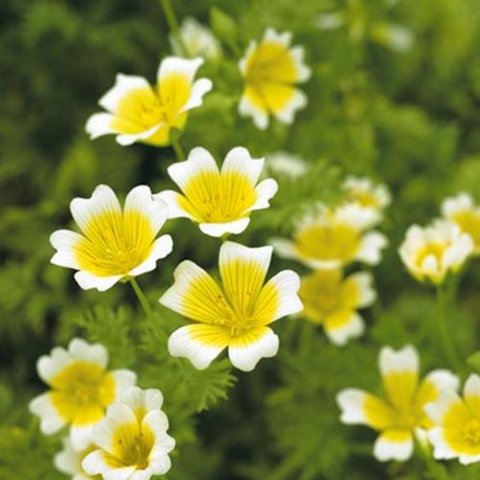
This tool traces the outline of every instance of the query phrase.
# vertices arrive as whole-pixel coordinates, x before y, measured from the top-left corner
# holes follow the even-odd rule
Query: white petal
[[[98,276],[86,271],[81,270],[75,273],[74,277],[78,284],[81,288],[86,290],[94,288],[100,291],[106,291],[118,282],[124,275],[115,275],[102,277]]]
[[[197,147],[191,150],[186,161],[173,164],[167,169],[169,175],[176,184],[183,190],[185,189],[191,179],[200,173],[211,172],[217,173],[219,172],[217,164],[211,154],[205,149],[201,147]]]
[[[465,192],[463,192],[454,197],[450,197],[444,200],[441,207],[441,211],[443,216],[449,218],[459,212],[466,211],[470,210],[474,208],[474,201],[471,195]]]
[[[212,90],[213,85],[211,80],[204,78],[200,78],[193,83],[191,90],[190,97],[186,104],[182,108],[180,112],[181,113],[200,106],[203,104],[203,96],[207,93]]]
[[[459,453],[451,448],[447,442],[444,437],[444,430],[438,427],[434,427],[427,432],[428,438],[434,449],[433,454],[434,458],[438,460],[448,459],[452,459],[458,457]]]
[[[171,235],[163,235],[154,241],[150,255],[139,265],[129,271],[129,276],[137,276],[141,274],[155,270],[157,261],[164,258],[170,254],[173,248],[173,241]]]
[[[179,193],[171,190],[166,190],[153,195],[154,199],[162,201],[167,205],[168,217],[169,219],[176,218],[182,218],[195,219],[192,215],[181,206],[180,200],[182,197]]]
[[[276,254],[284,258],[291,259],[297,259],[298,257],[297,251],[294,244],[291,240],[280,238],[272,238],[269,242],[274,248]]]
[[[160,85],[163,78],[172,73],[176,74],[179,73],[184,75],[189,81],[191,83],[198,69],[204,62],[203,58],[187,59],[171,56],[169,57],[165,57],[160,64],[157,74],[157,80]]]
[[[340,419],[343,424],[359,424],[368,425],[369,423],[365,415],[364,405],[368,394],[362,390],[351,388],[345,389],[339,392],[336,397],[336,401],[342,413]]]
[[[340,346],[344,346],[350,339],[360,337],[364,333],[365,329],[365,324],[362,317],[356,312],[352,311],[352,313],[347,322],[336,328],[332,328],[328,325],[325,326],[325,332],[330,341],[334,344]]]
[[[125,369],[119,369],[110,372],[115,379],[116,397],[117,398],[122,395],[125,390],[134,385],[137,381],[137,375],[135,372]]]
[[[259,109],[256,105],[249,101],[247,95],[242,95],[239,104],[238,110],[240,115],[246,117],[252,117],[253,121],[255,125],[259,130],[263,130],[267,129],[269,122],[269,118],[268,113],[266,109]]]
[[[256,210],[268,208],[270,205],[269,200],[277,193],[278,189],[278,185],[276,181],[272,179],[265,179],[256,186],[255,190],[257,195],[257,199],[253,206],[249,210]]]
[[[119,103],[134,90],[151,88],[150,84],[144,77],[120,74],[117,74],[115,83],[113,87],[99,100],[99,104],[108,111],[112,113],[116,113]]]
[[[80,473],[79,470],[80,452],[76,451],[72,446],[68,438],[63,438],[63,450],[54,456],[54,464],[57,469],[58,470],[63,473],[73,475]]]
[[[91,197],[89,198],[76,198],[71,201],[70,208],[73,218],[82,231],[85,231],[92,218],[104,212],[114,212],[121,213],[121,207],[115,194],[109,186],[105,185],[98,185],[95,189]]]
[[[235,147],[228,152],[223,163],[221,170],[222,173],[229,173],[231,172],[241,174],[247,178],[248,178],[252,185],[256,184],[262,171],[264,164],[264,158],[255,159],[251,157],[248,150],[243,147]]]
[[[356,283],[358,290],[359,294],[359,298],[357,307],[362,308],[370,306],[375,302],[376,298],[376,292],[372,286],[373,282],[373,275],[368,272],[359,272],[347,277]]]
[[[103,476],[103,480],[129,480],[131,476],[136,469],[136,467],[132,466],[120,468],[112,468],[105,459],[103,450],[95,450],[95,451],[86,456],[82,463],[82,468],[90,475],[95,475],[100,474]]]
[[[473,455],[467,454],[461,454],[459,457],[459,462],[463,465],[468,465],[479,462],[480,460],[480,454]]]
[[[220,353],[224,347],[208,345],[199,341],[191,336],[189,326],[184,326],[174,331],[169,338],[168,343],[168,350],[170,354],[175,357],[183,357],[188,358],[195,368],[201,370],[207,368],[211,363]]]
[[[387,246],[388,244],[387,238],[382,234],[378,232],[370,232],[363,236],[361,247],[356,256],[357,259],[366,263],[370,265],[375,265],[379,263],[381,259],[381,250]]]
[[[171,467],[171,461],[168,455],[159,452],[157,453],[155,448],[152,450],[150,466],[151,471],[157,475],[163,475],[169,471]]]
[[[120,401],[130,407],[134,411],[140,409],[144,409],[148,412],[160,409],[163,403],[163,397],[160,390],[153,388],[144,390],[135,386],[125,389],[121,394]]]
[[[426,405],[423,409],[432,422],[440,426],[443,422],[443,418],[451,409],[455,405],[462,403],[462,401],[459,396],[455,391],[446,389],[442,391],[440,397],[435,401]]]
[[[226,234],[239,234],[243,232],[248,226],[250,221],[250,217],[245,217],[231,222],[219,223],[203,223],[199,224],[199,227],[202,232],[203,233],[209,236],[217,238],[221,237]]]
[[[49,393],[46,393],[34,398],[29,404],[29,411],[40,418],[40,430],[46,435],[52,435],[61,429],[66,423],[58,414],[53,404]]]
[[[409,459],[413,452],[413,439],[411,435],[407,440],[401,441],[392,441],[388,436],[388,432],[386,433],[382,433],[378,436],[374,446],[374,455],[376,459],[383,462],[391,460],[404,461]]]
[[[72,425],[70,429],[70,440],[73,447],[77,450],[84,450],[88,448],[93,442],[92,433],[94,425],[80,426],[82,427]]]
[[[76,360],[82,360],[96,364],[103,368],[106,368],[108,361],[108,354],[104,346],[100,344],[90,344],[80,338],[75,338],[70,341],[68,348],[68,351],[71,357]]]
[[[117,135],[116,140],[120,145],[124,146],[128,146],[134,143],[139,141],[146,140],[158,132],[161,128],[168,128],[167,124],[163,121],[141,132],[129,134],[121,134]]]
[[[304,62],[304,56],[305,52],[303,47],[299,46],[296,46],[290,49],[290,55],[294,58],[298,74],[297,82],[302,83],[308,80],[311,76],[311,70]]]
[[[68,268],[78,269],[79,267],[75,252],[76,245],[84,238],[79,234],[75,232],[67,230],[57,230],[50,237],[50,242],[57,251],[50,260],[52,264]]]
[[[434,370],[427,375],[424,380],[432,383],[437,388],[438,392],[451,391],[455,392],[459,389],[460,381],[458,377],[450,371],[446,370]]]
[[[383,376],[393,372],[407,372],[418,373],[419,369],[419,360],[417,351],[413,346],[408,345],[397,351],[396,351],[389,347],[383,347],[379,356],[379,368],[382,375]]]
[[[307,97],[301,90],[295,89],[294,95],[290,101],[285,105],[283,109],[274,113],[274,116],[280,121],[289,125],[293,123],[295,115],[297,111],[302,109],[306,106],[308,102]]]
[[[274,28],[270,27],[266,29],[264,34],[263,41],[266,41],[280,44],[288,48],[291,42],[292,38],[292,33],[287,31],[286,32],[278,33]]]
[[[91,140],[93,140],[101,136],[114,133],[120,133],[115,129],[111,127],[116,116],[108,113],[96,113],[89,117],[86,124],[85,129]]]
[[[37,362],[37,370],[41,379],[46,383],[49,384],[52,377],[53,377],[61,371],[68,365],[70,364],[72,360],[69,354],[64,348],[60,347],[56,347],[51,350],[50,355],[44,355],[39,358]]]
[[[228,351],[229,357],[233,365],[240,370],[247,372],[253,370],[261,358],[269,358],[273,357],[277,354],[279,346],[279,337],[268,327],[265,334],[255,342],[245,346],[229,346]]]
[[[470,374],[468,378],[465,383],[463,391],[464,397],[468,402],[468,397],[480,397],[480,376],[476,374]]]
[[[378,222],[378,212],[370,208],[366,208],[354,202],[350,202],[340,207],[335,210],[335,219],[341,223],[345,223],[363,231],[370,228]]]
[[[161,444],[165,446],[164,452],[167,453],[173,449],[175,445],[175,443],[172,438],[166,435],[169,425],[168,419],[166,415],[163,411],[159,410],[160,406],[156,409],[150,409],[143,419],[142,422],[142,426],[147,425],[155,435],[155,443]],[[169,437],[167,439],[162,437]],[[151,389],[154,390],[159,391],[155,389]]]

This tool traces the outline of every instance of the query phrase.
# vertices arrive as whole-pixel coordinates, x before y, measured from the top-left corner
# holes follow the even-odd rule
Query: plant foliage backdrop
[[[430,461],[417,451],[408,462],[378,462],[371,453],[376,434],[367,428],[342,425],[335,397],[342,389],[356,387],[377,393],[381,389],[376,357],[383,346],[415,345],[421,359],[422,372],[437,368],[453,368],[437,335],[439,316],[447,315],[448,334],[461,361],[455,372],[463,380],[480,366],[474,355],[480,344],[480,276],[475,258],[462,274],[455,304],[439,310],[433,287],[419,283],[408,274],[397,252],[410,224],[425,224],[438,215],[443,198],[464,191],[480,201],[480,0],[316,0],[174,1],[173,8],[178,21],[191,16],[212,29],[223,49],[218,60],[204,63],[200,74],[214,83],[201,108],[191,111],[181,142],[185,152],[202,145],[220,160],[234,146],[244,146],[256,159],[282,150],[302,158],[309,169],[309,175],[276,177],[280,188],[269,209],[254,213],[249,228],[233,240],[252,247],[267,245],[273,237],[291,237],[295,218],[314,202],[337,204],[343,180],[348,175],[366,176],[389,186],[393,198],[380,227],[390,242],[379,265],[372,269],[378,301],[364,313],[366,333],[341,348],[329,342],[321,328],[299,317],[283,319],[275,327],[281,343],[277,357],[262,360],[251,374],[234,370],[224,355],[205,370],[196,370],[188,360],[169,356],[166,335],[185,323],[180,316],[157,302],[172,282],[173,269],[184,259],[191,259],[209,271],[216,269],[220,240],[203,235],[193,223],[184,219],[168,220],[163,230],[175,239],[172,254],[139,280],[154,311],[147,319],[129,285],[119,284],[105,292],[80,290],[70,271],[51,264],[50,233],[71,224],[68,203],[75,197],[89,197],[97,184],[107,184],[123,195],[137,184],[148,184],[154,193],[173,187],[166,169],[177,160],[173,149],[137,144],[122,148],[110,135],[91,142],[84,125],[118,72],[143,76],[153,81],[160,60],[172,54],[171,31],[162,3],[155,0],[34,0],[3,0],[0,4],[0,256],[0,479],[64,479],[51,460],[61,447],[59,435],[48,437],[39,433],[39,421],[28,412],[28,402],[45,389],[35,370],[36,360],[57,345],[65,345],[75,336],[106,346],[112,368],[129,368],[137,373],[139,386],[160,388],[175,444],[168,479],[424,479],[477,479],[480,467]],[[237,66],[251,39],[260,39],[267,28],[293,32],[293,44],[303,46],[312,77],[301,86],[309,101],[290,126],[274,120],[266,131],[258,130],[250,119],[239,116],[237,110],[244,83]],[[310,270],[297,262],[276,256],[271,267],[274,274],[288,267],[303,275]]]

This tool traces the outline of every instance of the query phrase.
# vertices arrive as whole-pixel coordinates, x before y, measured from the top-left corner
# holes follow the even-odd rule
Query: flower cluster
[[[108,354],[101,344],[89,344],[80,338],[74,338],[66,349],[56,346],[49,355],[41,356],[37,364],[38,373],[51,390],[31,400],[30,411],[40,418],[40,428],[44,434],[51,435],[69,426],[69,436],[64,438],[64,448],[55,458],[55,464],[59,470],[78,480],[91,479],[90,475],[103,474],[104,478],[119,479],[141,478],[147,480],[153,475],[166,473],[170,467],[169,452],[174,448],[175,442],[167,433],[168,419],[161,409],[162,396],[159,390],[155,389],[145,391],[135,386],[137,375],[129,370],[107,370]]]
[[[303,277],[301,281],[300,296],[304,304],[303,316],[313,323],[322,325],[329,340],[336,345],[345,345],[349,339],[362,335],[365,328],[364,321],[356,310],[370,306],[375,302],[376,294],[372,286],[373,278],[369,272],[359,272],[349,275],[345,275],[345,268],[354,262],[361,262],[370,265],[378,264],[381,257],[381,251],[387,244],[385,236],[379,232],[370,230],[382,219],[383,209],[390,203],[390,195],[385,186],[373,184],[370,179],[349,177],[344,181],[345,200],[335,208],[317,204],[315,211],[310,212],[297,223],[293,240],[275,238],[272,242],[280,256],[297,260],[315,271]]]

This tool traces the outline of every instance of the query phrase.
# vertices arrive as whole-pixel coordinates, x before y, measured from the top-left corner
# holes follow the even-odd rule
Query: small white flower
[[[172,451],[175,445],[175,440],[166,433],[169,426],[167,417],[161,409],[163,398],[159,389],[142,390],[137,387],[131,387],[122,392],[119,401],[113,404],[108,408],[105,419],[94,428],[92,436],[93,442],[97,448],[85,457],[82,463],[83,469],[90,475],[101,474],[105,480],[148,480],[154,475],[164,475],[171,468],[171,462],[168,454]]]
[[[99,104],[109,113],[98,113],[91,116],[87,121],[86,130],[92,139],[108,134],[117,134],[116,139],[119,144],[124,146],[139,142],[160,146],[170,145],[171,140],[170,136],[172,129],[183,130],[187,121],[188,111],[203,104],[203,96],[212,89],[212,83],[209,79],[201,78],[194,81],[195,74],[203,62],[203,58],[185,59],[178,57],[166,57],[160,64],[157,75],[157,83],[153,88],[145,78],[138,76],[118,74],[115,85],[100,99]]]
[[[249,224],[251,211],[268,208],[270,199],[274,196],[278,188],[277,183],[272,179],[266,179],[257,183],[263,168],[264,159],[253,159],[245,148],[241,147],[233,148],[227,155],[220,170],[211,154],[205,148],[197,147],[191,151],[187,160],[171,165],[168,169],[168,173],[172,179],[179,187],[183,194],[167,190],[157,194],[153,197],[168,204],[169,218],[188,218],[198,223],[201,231],[207,235],[219,237],[227,233],[238,234],[244,231]]]
[[[468,234],[462,233],[458,226],[451,222],[443,220],[439,220],[424,228],[414,224],[408,229],[405,240],[399,249],[400,256],[408,271],[419,281],[429,281],[435,284],[441,284],[449,273],[454,273],[461,269],[473,250],[473,240]]]
[[[51,260],[53,264],[78,270],[74,277],[82,289],[96,288],[100,291],[106,290],[122,279],[139,275],[155,269],[157,260],[164,258],[171,252],[173,243],[169,234],[156,238],[167,217],[167,207],[164,202],[153,200],[149,186],[138,186],[132,189],[127,196],[123,210],[113,190],[105,185],[99,185],[89,199],[77,198],[70,203],[71,214],[82,232],[81,234],[68,230],[58,230],[51,235],[50,242],[57,251]]]
[[[308,165],[301,157],[285,152],[277,152],[266,155],[266,170],[270,172],[273,176],[284,177],[295,179],[304,176],[308,170]]]
[[[310,78],[311,71],[303,62],[304,52],[302,47],[290,47],[292,35],[290,32],[279,33],[268,27],[261,42],[251,41],[245,55],[239,62],[239,69],[245,81],[245,87],[239,105],[239,113],[244,116],[251,116],[256,127],[264,131],[268,126],[270,114],[281,122],[288,124],[293,123],[296,112],[307,105],[307,97],[302,91],[296,88],[296,84],[304,82]]]
[[[208,60],[217,61],[221,55],[222,51],[220,43],[209,28],[199,23],[195,18],[188,17],[183,20],[178,33],[178,37],[171,34],[170,39],[172,46],[175,55],[180,56],[185,55],[190,58],[197,57],[202,57]]]
[[[378,214],[371,209],[364,208],[355,203],[349,203],[336,208],[329,208],[320,204],[316,212],[307,214],[298,224],[294,234],[293,241],[278,238],[271,241],[278,254],[286,258],[295,259],[314,269],[329,269],[338,268],[357,260],[374,266],[381,261],[381,250],[387,246],[387,238],[382,234],[375,231],[366,231],[378,221]]]
[[[82,450],[88,447],[91,439],[91,432],[94,425],[103,419],[106,407],[116,400],[122,390],[136,383],[136,374],[128,370],[107,370],[108,356],[107,352],[101,344],[89,344],[80,338],[75,338],[70,342],[67,350],[58,346],[51,350],[51,354],[40,357],[37,363],[37,369],[40,377],[51,389],[47,392],[33,399],[29,406],[31,412],[41,418],[40,429],[46,435],[54,434],[66,425],[70,426],[70,440],[74,448]]]

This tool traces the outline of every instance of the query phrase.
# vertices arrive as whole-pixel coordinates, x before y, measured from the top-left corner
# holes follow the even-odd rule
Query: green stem
[[[439,285],[437,288],[437,300],[438,316],[437,329],[440,341],[443,346],[444,352],[452,368],[457,372],[463,369],[461,360],[453,344],[451,332],[449,330],[448,322],[451,312],[451,308],[452,292],[449,292],[445,285]]]
[[[142,307],[147,318],[151,318],[152,314],[152,310],[151,307],[142,290],[138,283],[134,277],[129,277],[129,281]]]
[[[179,29],[179,26],[170,0],[160,0],[161,5],[168,25],[170,30],[176,36]]]
[[[179,140],[176,138],[172,138],[171,143],[172,147],[174,150],[178,160],[182,161],[186,160],[186,158],[182,147]]]

